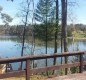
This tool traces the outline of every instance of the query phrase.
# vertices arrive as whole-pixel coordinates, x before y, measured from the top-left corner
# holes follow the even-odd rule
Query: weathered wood
[[[65,64],[54,66],[53,66],[45,68],[34,69],[30,70],[31,74],[34,74],[42,72],[50,71],[54,70],[58,70],[64,68],[75,67],[73,66],[77,67],[75,66],[80,66],[80,62],[77,62],[73,63]],[[23,70],[24,71],[19,71],[11,72],[3,74],[0,74],[0,79],[11,77],[15,77],[23,75],[25,75],[26,72]],[[84,60],[83,65],[86,65],[86,61],[85,62]]]
[[[17,76],[26,74],[26,80],[30,80],[30,75],[33,74],[41,72],[44,72],[52,70],[58,70],[59,69],[72,67],[76,66],[80,66],[80,72],[82,72],[82,65],[86,65],[86,61],[83,61],[82,63],[82,56],[85,52],[86,51],[82,52],[75,52],[71,53],[69,52],[65,52],[61,54],[54,54],[48,55],[34,56],[27,56],[16,58],[10,58],[0,59],[0,64],[4,64],[16,62],[26,61],[26,73],[25,71],[21,71],[11,72],[3,74],[0,75],[0,79],[10,77],[16,77]],[[30,64],[30,60],[36,60],[50,58],[62,57],[69,56],[73,56],[76,55],[80,56],[80,62],[71,63],[59,65],[55,65],[50,67],[45,68],[33,69],[31,71]]]
[[[26,80],[30,80],[31,72],[31,71],[30,68],[31,70],[30,64],[30,60],[26,60]]]
[[[26,56],[13,58],[8,58],[0,59],[0,64],[12,63],[15,62],[26,61],[27,59],[32,60],[36,60],[49,58],[62,57],[68,56],[72,56],[77,55],[84,54],[86,51],[81,51],[83,52],[66,52],[62,53],[50,54],[45,55],[33,56]]]
[[[33,69],[31,70],[31,74],[34,74],[44,72],[55,70],[57,70],[67,68],[75,67],[80,66],[80,62],[74,62],[76,63],[71,63],[58,65],[53,66],[44,68],[39,68]],[[84,61],[82,65],[84,65],[82,66],[86,65],[86,61]]]
[[[3,74],[0,74],[0,79],[12,77],[18,77],[22,75],[25,75],[25,71],[23,70],[24,71],[19,71],[11,72]]]
[[[31,70],[32,74],[40,73],[41,72],[45,72],[49,71],[62,69],[67,68],[73,67],[80,66],[80,63],[78,62],[74,63],[65,64],[57,65],[49,67],[44,68],[34,69]]]
[[[86,61],[83,61],[83,66],[86,65]]]
[[[80,65],[79,69],[80,67],[79,72],[82,73],[83,69],[83,56],[84,55],[80,54]]]

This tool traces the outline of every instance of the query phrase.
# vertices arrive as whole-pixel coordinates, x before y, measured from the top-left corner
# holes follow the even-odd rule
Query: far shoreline
[[[86,36],[85,38],[81,38],[73,37],[67,37],[67,39],[71,39],[80,40],[86,40]]]

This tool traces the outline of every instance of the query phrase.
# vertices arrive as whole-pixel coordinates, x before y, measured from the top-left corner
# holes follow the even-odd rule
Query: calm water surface
[[[21,56],[21,45],[22,47],[21,39],[20,41],[17,37],[13,37],[5,36],[4,37],[0,37],[0,57],[3,57],[1,58],[6,57],[17,57]],[[71,51],[69,52],[74,51],[75,51],[79,50],[80,51],[86,50],[86,40],[77,40],[73,42],[72,40],[68,40],[68,51]],[[42,44],[36,43],[36,45],[34,51],[34,55],[45,54],[45,46],[44,46],[42,42]],[[33,51],[31,43],[25,43],[24,55],[31,55],[32,49]],[[50,46],[54,43],[52,41],[51,44],[49,42],[48,49],[48,54],[52,54],[54,51],[54,46]],[[61,48],[59,45],[58,47],[58,52],[62,51],[61,50]],[[43,62],[42,64],[38,64],[39,66],[45,63]],[[53,63],[52,62],[50,63],[49,64],[49,65]],[[17,65],[15,64],[14,64],[15,66]],[[40,60],[39,62],[41,62]]]
[[[7,37],[0,37],[0,56],[3,57],[14,57],[22,55],[21,54],[21,48],[22,44],[20,40],[19,42],[19,39],[16,37],[11,37],[5,36]],[[86,50],[86,40],[79,40],[72,42],[72,40],[69,40],[68,43],[68,51],[71,51],[69,52],[73,51],[77,51],[77,50],[81,51]],[[35,56],[36,55],[40,54],[44,54],[45,52],[45,47],[42,42],[42,44],[37,43],[39,44],[36,43],[36,45],[34,51]],[[33,50],[32,47],[33,46],[29,43],[25,43],[25,47],[24,52],[25,55],[31,55],[31,51]],[[54,46],[50,46],[52,45],[52,43],[48,45],[48,54],[52,54],[54,51]],[[60,45],[58,48],[58,52],[62,51],[61,50]]]

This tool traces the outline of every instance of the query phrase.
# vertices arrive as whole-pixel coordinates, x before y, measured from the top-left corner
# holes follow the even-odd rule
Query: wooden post
[[[30,72],[31,74],[30,70],[31,66],[30,68],[30,60],[26,60],[26,80],[30,80],[30,74],[31,76]]]
[[[83,69],[83,54],[80,54],[80,63],[79,72],[82,73]]]
[[[6,62],[6,74],[7,72],[7,66],[8,64]]]

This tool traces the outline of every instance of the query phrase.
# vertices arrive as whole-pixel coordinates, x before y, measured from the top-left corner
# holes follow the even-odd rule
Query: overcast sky
[[[2,12],[9,14],[12,18],[13,16],[13,22],[10,24],[19,24],[20,22],[20,21],[17,17],[16,15],[19,11],[20,7],[20,3],[25,0],[14,0],[13,2],[5,0],[0,0],[0,6],[4,7],[3,8],[3,11]],[[79,4],[75,6],[77,7],[73,7],[75,8],[73,10],[72,8],[73,14],[74,23],[79,23],[86,24],[86,0],[74,0],[79,2],[76,2]],[[33,0],[36,2],[34,3],[38,2],[38,0]],[[2,24],[1,20],[0,19],[0,24]]]

